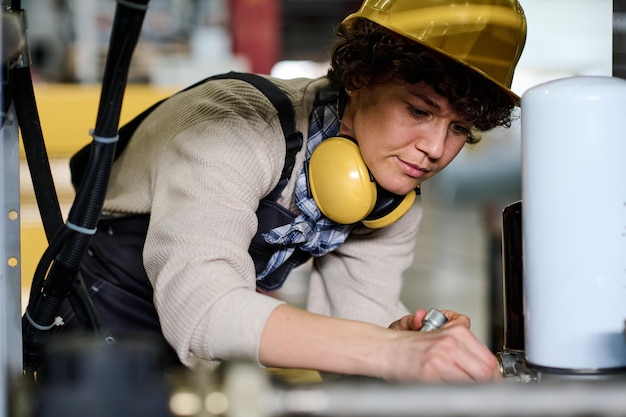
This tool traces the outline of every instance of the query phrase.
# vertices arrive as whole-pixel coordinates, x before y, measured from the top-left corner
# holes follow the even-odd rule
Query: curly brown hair
[[[419,43],[406,38],[364,18],[360,18],[350,21],[350,25],[341,24],[336,28],[337,41],[332,47],[331,66],[327,75],[332,86],[342,91],[344,88],[353,90],[388,77],[410,84],[424,82],[432,86],[436,91],[447,99],[458,114],[464,115],[477,131],[483,132],[499,126],[510,127],[512,121],[515,104],[512,98],[494,83],[461,64]],[[476,143],[481,139],[473,134],[468,137],[468,143]]]

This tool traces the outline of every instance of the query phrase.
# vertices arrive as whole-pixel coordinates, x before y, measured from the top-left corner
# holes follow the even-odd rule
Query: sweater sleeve
[[[374,230],[362,228],[352,233],[345,243],[336,250],[320,258],[316,258],[311,275],[308,303],[308,310],[321,314],[373,323],[386,327],[402,316],[408,314],[408,310],[399,299],[403,284],[403,273],[409,268],[413,261],[416,238],[422,214],[421,198],[418,197],[412,208],[399,220],[386,228]]]
[[[190,366],[200,361],[214,366],[221,360],[244,357],[257,360],[261,335],[267,318],[280,301],[256,292],[254,264],[247,250],[257,227],[256,209],[259,202],[277,183],[284,160],[285,142],[277,120],[265,121],[267,115],[251,112],[243,117],[239,114],[246,103],[235,103],[236,112],[206,112],[217,116],[182,127],[154,157],[150,165],[151,219],[144,249],[144,265],[154,288],[154,300],[164,335],[177,352],[182,362]],[[154,129],[162,128],[164,124],[156,123]]]

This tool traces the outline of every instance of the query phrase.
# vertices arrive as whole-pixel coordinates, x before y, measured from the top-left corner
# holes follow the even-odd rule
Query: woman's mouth
[[[399,163],[404,173],[409,176],[417,179],[421,178],[428,174],[430,170],[419,166],[414,164],[409,163],[399,158],[398,159]]]

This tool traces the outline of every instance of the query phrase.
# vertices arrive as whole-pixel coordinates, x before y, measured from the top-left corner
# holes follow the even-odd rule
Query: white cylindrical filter
[[[585,373],[626,367],[626,344],[624,336],[626,310],[626,80],[597,76],[580,76],[551,81],[534,87],[523,94],[521,106],[522,148],[522,179],[525,325],[525,349],[528,362],[537,366]]]

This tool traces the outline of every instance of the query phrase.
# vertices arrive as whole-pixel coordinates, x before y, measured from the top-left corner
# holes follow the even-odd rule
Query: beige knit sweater
[[[259,91],[240,80],[211,81],[179,95],[160,106],[145,120],[113,168],[104,211],[111,214],[152,213],[144,251],[144,265],[154,289],[154,300],[165,336],[185,364],[191,366],[199,362],[214,368],[220,361],[241,357],[257,360],[261,334],[270,313],[283,301],[255,292],[255,266],[247,251],[257,228],[256,210],[260,200],[273,189],[279,180],[284,161],[285,141],[275,109]],[[376,323],[385,326],[408,312],[399,300],[402,283],[402,274],[411,264],[415,240],[422,211],[419,199],[413,208],[395,224],[380,230],[357,229],[339,249],[315,260],[309,288],[308,309],[319,313]],[[293,101],[298,129],[307,137],[309,118],[316,92],[327,83],[322,79],[273,80]],[[282,204],[293,209],[295,179],[303,164],[304,150],[298,154],[294,173],[280,200]]]

